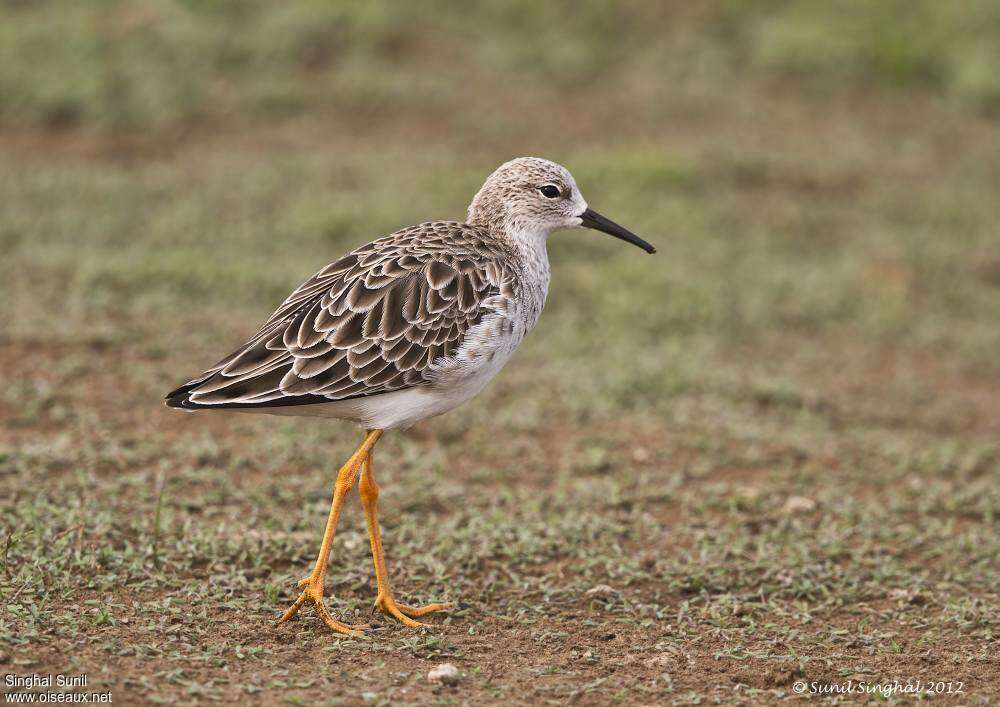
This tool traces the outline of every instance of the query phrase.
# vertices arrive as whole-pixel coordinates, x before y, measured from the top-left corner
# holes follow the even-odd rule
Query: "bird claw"
[[[368,624],[354,626],[338,621],[330,614],[325,605],[323,579],[311,576],[299,581],[297,586],[304,589],[290,608],[283,614],[278,623],[283,623],[294,617],[308,598],[315,604],[321,620],[333,631],[344,635],[355,636],[363,636],[363,630],[370,627]]]
[[[372,608],[372,616],[377,611],[392,616],[405,625],[412,628],[430,627],[425,623],[416,621],[415,618],[439,611],[454,608],[454,603],[439,603],[431,604],[421,607],[413,607],[403,604],[397,604],[391,594],[381,592],[377,597]]]

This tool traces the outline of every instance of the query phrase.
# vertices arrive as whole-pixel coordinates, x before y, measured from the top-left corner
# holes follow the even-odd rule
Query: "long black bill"
[[[655,247],[633,233],[589,208],[581,216],[582,226],[600,231],[641,248],[651,255],[656,252]]]

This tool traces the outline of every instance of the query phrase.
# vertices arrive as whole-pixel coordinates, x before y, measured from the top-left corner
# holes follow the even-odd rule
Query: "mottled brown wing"
[[[173,407],[264,407],[317,403],[379,394],[426,384],[432,363],[456,353],[468,331],[489,311],[489,298],[506,291],[509,280],[498,258],[468,225],[445,222],[416,226],[361,247],[321,270],[295,290],[246,344],[198,378],[167,395],[167,404]]]

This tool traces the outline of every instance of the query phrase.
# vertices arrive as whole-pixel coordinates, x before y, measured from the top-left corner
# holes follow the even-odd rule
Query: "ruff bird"
[[[378,486],[373,473],[373,449],[384,432],[450,411],[475,396],[500,370],[539,318],[551,280],[546,238],[557,229],[592,228],[654,253],[654,247],[628,230],[590,209],[568,169],[546,159],[526,157],[507,162],[491,173],[472,201],[465,221],[434,221],[408,227],[357,248],[325,267],[297,288],[247,342],[201,375],[166,395],[167,406],[187,410],[236,410],[272,414],[327,417],[353,422],[366,430],[362,443],[336,474],[331,507],[316,562],[309,576],[298,583],[301,593],[279,622],[290,620],[308,600],[314,603],[323,622],[336,633],[354,634],[361,628],[334,619],[324,605],[324,578],[341,509],[360,472],[359,490],[369,535],[377,585],[376,608],[412,628],[425,625],[416,619],[453,606],[444,602],[415,607],[396,602],[390,587],[377,515]]]

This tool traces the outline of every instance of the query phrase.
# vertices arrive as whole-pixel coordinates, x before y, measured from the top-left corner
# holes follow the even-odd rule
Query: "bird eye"
[[[552,199],[557,198],[561,195],[560,189],[556,186],[551,184],[547,184],[540,187],[539,188],[540,193],[547,198]]]

